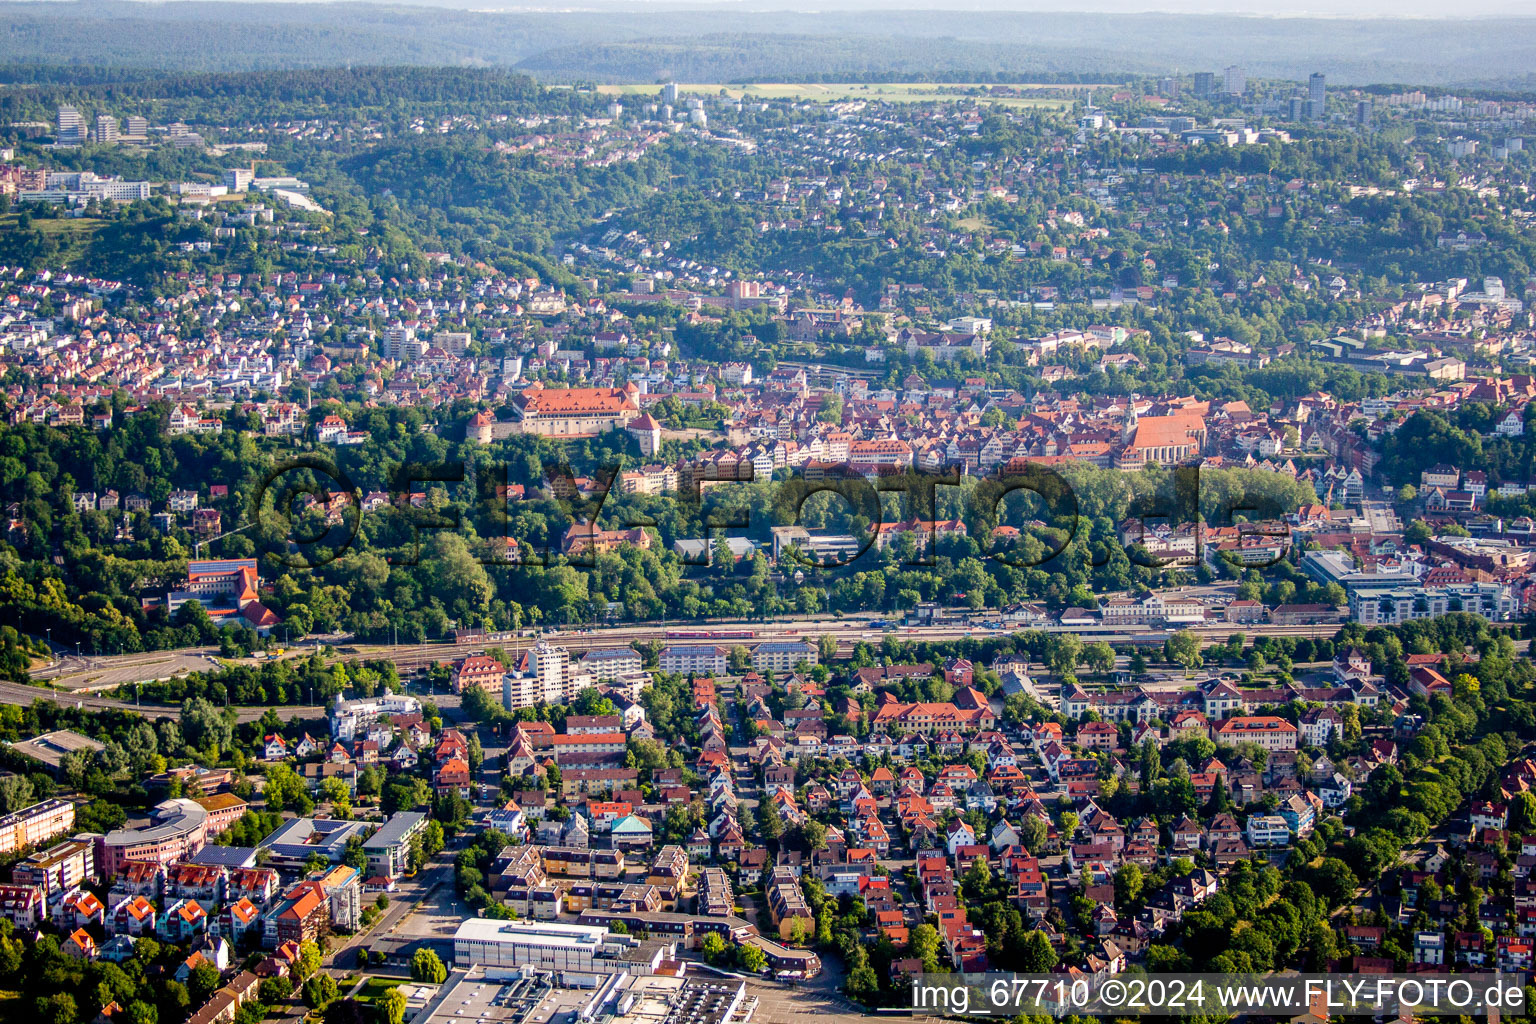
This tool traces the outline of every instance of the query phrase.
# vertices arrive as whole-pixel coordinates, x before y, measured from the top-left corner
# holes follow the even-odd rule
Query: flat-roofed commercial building
[[[319,854],[334,864],[342,862],[349,839],[355,838],[362,842],[371,826],[366,822],[331,819],[294,818],[286,820],[283,825],[260,842],[258,848],[270,850],[270,866],[282,870],[299,871],[312,855]]]
[[[71,753],[79,752],[92,756],[104,750],[106,746],[99,741],[69,730],[56,730],[11,744],[11,750],[39,763],[53,776],[59,776],[64,758]]]
[[[1367,625],[1391,625],[1463,611],[1481,615],[1492,621],[1508,621],[1517,613],[1519,604],[1511,587],[1498,583],[1471,582],[1429,587],[1415,585],[1388,587],[1362,587],[1351,590],[1349,608],[1352,621]]]
[[[26,807],[0,818],[0,856],[40,844],[72,829],[75,822],[75,805],[68,800],[51,799]]]
[[[539,921],[508,921],[472,918],[461,923],[454,939],[454,962],[462,968],[477,964],[487,967],[531,967],[535,969],[586,974],[606,974],[623,971],[639,974],[652,974],[665,951],[659,944],[651,961],[646,958],[640,941],[630,936],[613,933],[606,926],[573,924]]]
[[[94,843],[89,839],[70,839],[45,850],[37,851],[12,868],[12,881],[18,884],[37,885],[46,893],[66,892],[82,884],[95,874]]]
[[[142,829],[122,829],[107,834],[98,841],[97,861],[103,874],[109,877],[118,875],[128,861],[148,861],[162,866],[191,857],[206,845],[208,812],[194,800],[182,798],[164,801],[152,811],[152,825]]]
[[[476,965],[470,969],[456,968],[443,986],[420,989],[428,993],[414,1016],[415,1024],[521,1024],[547,1016],[613,1024],[725,1024],[751,1017],[742,1010],[747,997],[746,984],[740,980],[711,977],[699,980],[672,975],[640,975],[620,972],[590,979],[592,986],[556,987],[566,980],[543,972],[524,972]],[[414,996],[415,986],[401,986],[410,1005],[420,997]]]
[[[249,806],[245,801],[231,793],[217,793],[208,795],[192,797],[193,801],[203,808],[207,815],[207,835],[210,839],[226,830],[242,817]]]
[[[411,840],[425,829],[428,820],[425,812],[396,812],[374,834],[363,843],[363,849],[368,858],[368,877],[398,878],[406,873]]]

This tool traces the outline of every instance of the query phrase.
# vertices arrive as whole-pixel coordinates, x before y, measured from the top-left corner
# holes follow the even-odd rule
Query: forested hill
[[[147,69],[113,69],[84,66],[70,69],[13,64],[0,67],[0,81],[15,83],[17,88],[0,89],[0,121],[50,119],[59,104],[122,104],[136,106],[150,114],[193,121],[257,120],[334,116],[348,120],[442,112],[447,106],[457,114],[491,110],[505,115],[535,111],[550,116],[576,112],[580,102],[573,90],[544,88],[527,75],[507,69],[438,67],[427,70],[399,65],[181,74],[167,74]]]
[[[164,5],[105,2],[0,4],[0,62],[54,62],[191,71],[318,67],[346,64],[469,65],[523,68],[548,81],[651,81],[662,78],[720,81],[821,77],[833,70],[864,75],[942,75],[954,80],[1007,73],[1027,80],[1089,74],[1146,73],[1240,63],[1251,75],[1298,78],[1320,69],[1339,85],[1395,82],[1504,88],[1528,86],[1533,80],[1528,54],[1536,50],[1536,18],[1439,20],[1252,18],[1223,15],[1138,14],[1086,19],[1080,14],[926,11],[812,13],[727,10],[482,11],[358,4],[189,2]]]

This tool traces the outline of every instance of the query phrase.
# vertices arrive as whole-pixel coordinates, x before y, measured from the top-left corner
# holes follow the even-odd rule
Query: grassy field
[[[33,218],[32,229],[54,238],[61,247],[61,263],[66,266],[83,256],[90,243],[105,222],[91,218]],[[0,237],[15,230],[18,216],[14,213],[0,217]]]
[[[388,990],[403,984],[401,980],[370,977],[354,997],[360,1001],[368,1003],[372,1003],[380,997]]]
[[[32,232],[25,236],[17,232],[17,214],[9,213],[0,217],[0,263],[26,263],[38,253],[35,238],[42,234],[50,248],[58,244],[57,255],[48,255],[49,263],[56,267],[76,267],[94,245],[97,234],[107,223],[87,216],[57,220],[48,215],[32,219]]]
[[[679,84],[680,92],[716,95],[723,91],[735,98],[780,99],[833,102],[859,99],[914,103],[954,100],[975,92],[974,98],[1008,106],[1064,109],[1069,105],[1065,100],[985,95],[986,85],[959,83],[951,84],[929,83],[755,83],[744,85],[710,84]],[[655,83],[598,86],[599,93],[615,96],[643,95],[654,96],[659,88]],[[1009,82],[1010,87],[1019,89],[1054,88],[1086,91],[1094,87],[1090,85],[1063,86]]]

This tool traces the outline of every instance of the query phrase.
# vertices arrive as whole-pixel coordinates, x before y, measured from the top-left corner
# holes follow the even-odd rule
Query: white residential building
[[[1277,846],[1287,846],[1291,839],[1291,830],[1285,819],[1279,815],[1254,815],[1249,818],[1247,829],[1249,844],[1254,847]]]
[[[348,742],[367,732],[368,726],[375,722],[380,716],[418,714],[421,710],[421,703],[416,698],[402,694],[385,694],[378,697],[346,701],[338,694],[330,713],[330,722],[332,737]]]
[[[660,671],[677,674],[697,673],[702,674],[724,673],[728,666],[728,648],[714,645],[672,645],[662,651],[659,658]]]
[[[1488,582],[1473,582],[1427,588],[1412,586],[1370,588],[1362,587],[1351,591],[1349,604],[1351,620],[1368,625],[1393,625],[1408,621],[1441,616],[1450,612],[1463,611],[1479,614],[1492,621],[1509,621],[1517,611],[1518,602],[1509,586]]]

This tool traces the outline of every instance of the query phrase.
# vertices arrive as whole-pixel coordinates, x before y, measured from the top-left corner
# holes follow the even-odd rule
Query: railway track
[[[941,642],[965,639],[1001,639],[1018,630],[946,624],[880,630],[867,628],[864,620],[799,620],[782,623],[719,624],[701,627],[696,631],[753,632],[753,637],[721,639],[718,644],[752,644],[768,641],[814,640],[827,633],[837,638],[839,656],[848,656],[860,641],[877,646],[887,634],[905,642]],[[391,660],[402,672],[413,672],[494,647],[522,650],[539,640],[531,636],[499,641],[454,641],[401,645],[341,644],[336,655],[344,661]],[[26,706],[39,698],[99,710],[130,710],[150,716],[179,716],[179,708],[135,703],[86,693],[78,694],[0,681],[0,703]],[[638,640],[664,639],[668,630],[688,629],[687,624],[649,624],[589,630],[552,631],[542,637],[579,655],[595,649],[625,647]],[[1223,640],[1229,635],[1295,637],[1331,636],[1336,627],[1217,623],[1193,627],[1208,642]],[[1170,634],[1162,630],[1113,628],[1053,629],[1047,632],[1070,632],[1089,641],[1106,641],[1113,644],[1160,647]],[[277,708],[283,718],[323,716],[325,709],[319,706]],[[240,721],[259,719],[266,708],[239,708]],[[112,656],[94,659],[101,668],[118,664]],[[705,638],[676,639],[680,643],[709,643]],[[144,655],[125,655],[122,664],[131,664]]]
[[[714,642],[727,646],[740,643],[748,646],[767,641],[815,640],[826,633],[836,637],[840,654],[849,654],[859,641],[878,645],[887,632],[904,642],[947,642],[965,639],[1001,639],[1021,630],[943,625],[900,628],[888,631],[868,629],[854,622],[832,622],[801,624],[792,628],[770,624],[751,624],[754,637],[722,639]],[[445,642],[407,645],[346,645],[342,657],[349,660],[388,659],[400,667],[421,668],[493,647],[522,650],[537,642],[538,637],[524,637],[514,640]],[[575,653],[628,646],[636,640],[664,639],[665,627],[646,626],[563,633],[555,632],[542,637]],[[1332,636],[1333,627],[1221,624],[1193,627],[1206,641],[1223,640],[1235,632],[1248,636],[1307,637]],[[1088,641],[1160,647],[1170,634],[1162,630],[1084,629],[1049,629],[1047,632],[1070,632]],[[697,638],[673,641],[688,644],[711,643],[708,639]]]

